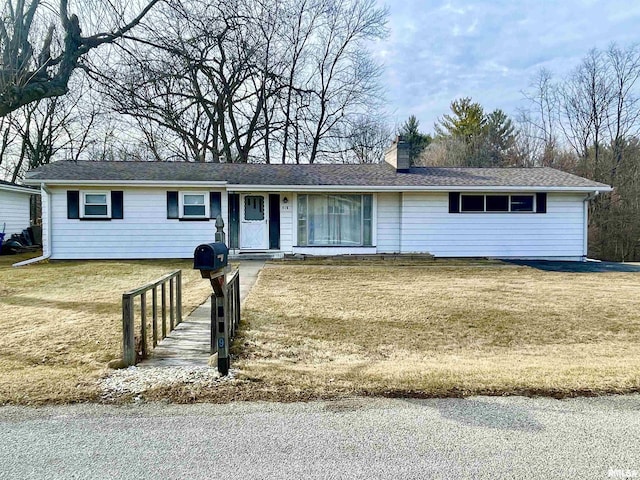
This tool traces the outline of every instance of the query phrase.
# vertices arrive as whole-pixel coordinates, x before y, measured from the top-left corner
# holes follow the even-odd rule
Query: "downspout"
[[[583,260],[586,261],[588,252],[588,214],[589,202],[599,195],[600,191],[595,191],[586,196],[583,202],[583,227],[584,231],[583,236]]]
[[[43,182],[41,185],[41,191],[46,195],[47,199],[46,206],[47,204],[47,220],[46,251],[47,253],[41,256],[16,263],[11,266],[15,267],[19,267],[42,261],[50,258],[51,254],[51,246],[52,240],[51,233],[52,229],[51,198],[51,192],[47,188]]]

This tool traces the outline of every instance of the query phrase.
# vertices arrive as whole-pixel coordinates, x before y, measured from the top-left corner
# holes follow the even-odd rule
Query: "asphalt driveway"
[[[548,271],[578,273],[592,273],[615,272],[640,272],[640,264],[636,263],[603,262],[597,261],[576,262],[566,261],[545,261],[523,260],[509,260],[508,262],[514,264],[527,266],[541,270]]]

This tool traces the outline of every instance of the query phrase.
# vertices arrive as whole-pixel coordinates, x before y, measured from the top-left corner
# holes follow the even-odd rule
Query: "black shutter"
[[[280,194],[269,194],[269,248],[278,250],[280,247]]]
[[[80,214],[79,210],[80,208],[79,195],[80,191],[67,191],[67,219],[80,219]]]
[[[123,191],[111,191],[111,219],[123,219]]]
[[[459,203],[460,193],[458,192],[449,192],[449,213],[459,213],[460,209],[459,208]]]
[[[239,231],[240,209],[240,194],[228,194],[229,210],[229,248],[239,248]]]
[[[179,218],[178,191],[167,191],[167,219],[175,219]]]
[[[547,193],[537,193],[536,196],[536,213],[546,213],[547,209]]]
[[[210,219],[216,219],[218,215],[221,215],[221,192],[210,192]]]

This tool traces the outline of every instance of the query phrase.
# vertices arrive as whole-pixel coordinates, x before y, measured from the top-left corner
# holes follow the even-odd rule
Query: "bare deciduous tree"
[[[340,159],[344,142],[350,134],[350,127],[374,107],[381,97],[378,81],[380,67],[372,61],[363,42],[384,34],[387,11],[376,7],[372,0],[306,0],[302,2],[266,0],[232,1],[214,4],[199,0],[184,0],[156,10],[153,24],[139,33],[138,40],[147,47],[130,48],[130,55],[121,55],[128,67],[104,74],[105,92],[111,96],[116,111],[136,118],[138,122],[152,122],[173,134],[186,146],[184,160],[224,162],[275,161],[298,163]]]
[[[27,105],[0,119],[0,135],[3,140],[0,149],[0,176],[7,178],[14,182],[22,177],[27,170],[50,162],[56,159],[66,159],[75,160],[79,159],[95,139],[95,127],[99,120],[100,115],[90,97],[86,82],[78,78],[73,84],[74,90],[71,94],[61,97],[47,98]]]
[[[640,47],[630,46],[624,49],[612,44],[606,51],[591,50],[568,77],[559,81],[557,87],[549,88],[550,73],[542,72],[536,80],[533,93],[526,95],[531,107],[524,112],[524,121],[521,125],[520,153],[523,161],[538,165],[549,165],[613,185],[615,189],[613,193],[597,197],[590,207],[590,243],[592,254],[601,258],[628,260],[640,258],[640,152],[638,146],[640,127]]]
[[[40,100],[62,96],[68,92],[69,82],[74,71],[78,68],[80,59],[90,51],[101,45],[118,40],[139,24],[152,7],[161,0],[149,0],[133,13],[129,14],[136,2],[87,0],[70,4],[68,0],[60,0],[57,8],[40,0],[5,0],[0,21],[0,51],[3,59],[0,68],[0,118],[24,106]],[[93,25],[81,24],[81,20],[73,10],[93,11]],[[105,20],[112,22],[106,30],[99,30]],[[92,31],[89,35],[83,35],[82,28]],[[88,13],[82,18],[86,19],[92,15]]]

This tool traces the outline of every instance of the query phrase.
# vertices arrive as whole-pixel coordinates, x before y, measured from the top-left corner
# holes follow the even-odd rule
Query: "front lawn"
[[[233,345],[233,377],[213,388],[179,384],[145,392],[144,398],[180,401],[301,400],[363,395],[404,396],[454,396],[476,394],[538,394],[559,396],[640,391],[640,273],[558,273],[493,262],[384,262],[322,265],[279,263],[266,265],[245,302],[240,332]],[[0,257],[0,404],[89,401],[101,398],[97,380],[105,371],[106,362],[121,356],[121,294],[178,267],[183,269],[184,316],[209,296],[211,287],[187,261],[77,262],[53,262],[15,269],[9,266],[17,257]]]
[[[0,256],[0,403],[22,403],[67,402],[97,400],[100,393],[95,380],[105,371],[106,363],[121,356],[122,328],[121,299],[124,292],[149,282],[174,269],[183,268],[183,311],[185,316],[210,295],[210,287],[192,267],[191,261],[129,261],[53,262],[14,268],[10,265],[28,256]]]
[[[539,394],[559,396],[582,394],[618,393],[640,391],[640,273],[558,273],[505,264],[473,264],[437,262],[418,266],[371,265],[361,266],[334,266],[287,264],[267,265],[245,304],[242,329],[235,345],[238,381],[231,390],[201,395],[207,397],[283,399],[324,398],[347,395],[432,396],[479,394]]]

